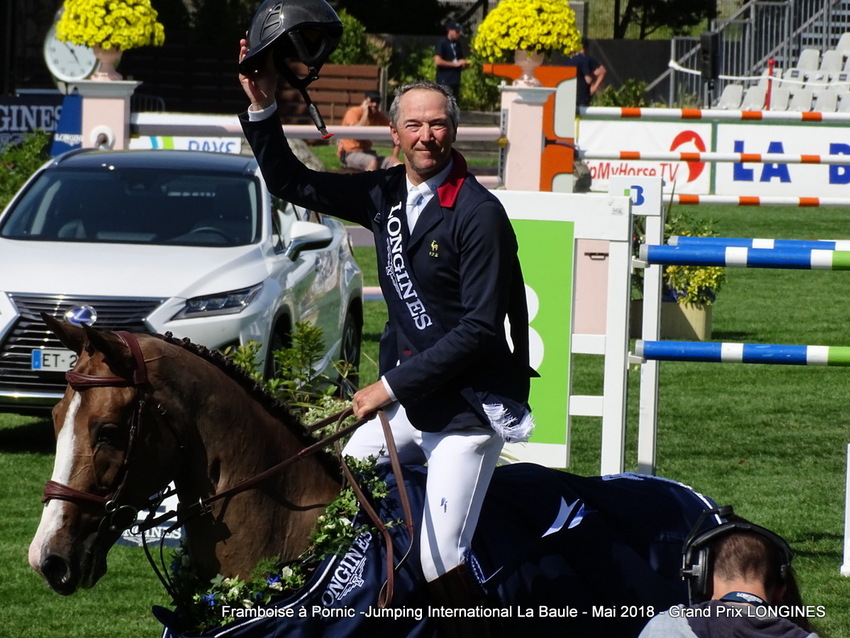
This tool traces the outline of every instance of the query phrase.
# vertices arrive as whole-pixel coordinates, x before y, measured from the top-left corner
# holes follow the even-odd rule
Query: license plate
[[[65,372],[73,367],[77,360],[77,354],[69,350],[59,349],[34,349],[31,354],[31,370]]]

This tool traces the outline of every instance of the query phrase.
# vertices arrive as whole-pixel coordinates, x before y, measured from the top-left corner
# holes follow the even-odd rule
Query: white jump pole
[[[850,577],[850,445],[847,445],[847,451],[846,474],[845,497],[845,510],[844,533],[844,540],[843,563],[840,569],[841,575]]]

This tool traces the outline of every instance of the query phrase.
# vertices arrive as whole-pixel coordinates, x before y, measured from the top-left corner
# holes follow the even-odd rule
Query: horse
[[[52,413],[57,444],[53,474],[44,489],[44,511],[29,550],[29,563],[59,595],[91,587],[107,572],[107,552],[152,497],[173,482],[179,499],[188,557],[199,578],[246,576],[261,558],[295,559],[307,549],[309,535],[326,505],[338,495],[344,483],[338,459],[317,447],[315,439],[288,407],[277,400],[222,354],[170,336],[103,331],[74,326],[43,315],[44,321],[64,345],[79,356],[67,375],[68,388]],[[598,627],[607,622],[606,636],[636,636],[650,612],[687,600],[687,591],[679,576],[682,545],[694,522],[713,502],[676,482],[639,476],[581,477],[527,463],[497,469],[475,539],[475,571],[492,600],[497,598],[507,625],[531,617],[553,630],[540,635],[562,635],[564,626]],[[287,631],[290,636],[366,635],[361,624],[372,612],[360,612],[356,622],[347,614],[313,613],[321,606],[312,606],[309,631]],[[407,558],[404,568],[414,575],[397,588],[394,606],[427,606],[427,593],[415,560]],[[437,636],[434,621],[427,617],[401,624],[395,616],[379,635]],[[322,574],[337,579],[349,555],[333,558]],[[422,486],[422,467],[408,475],[411,487]],[[320,604],[333,588],[314,586]],[[271,622],[293,622],[290,614]],[[303,608],[306,594],[296,598]],[[360,633],[345,632],[354,625]]]

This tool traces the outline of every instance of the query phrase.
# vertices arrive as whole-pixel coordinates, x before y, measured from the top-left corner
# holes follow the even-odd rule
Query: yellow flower
[[[478,29],[472,44],[474,49],[483,57],[491,62],[505,61],[518,49],[547,53],[558,52],[568,54],[580,49],[580,36],[576,22],[575,14],[568,4],[568,0],[502,0],[486,17]]]
[[[127,50],[148,45],[161,46],[164,42],[164,26],[156,20],[158,13],[151,5],[150,0],[65,0],[63,4],[63,12],[56,29],[58,39],[72,43],[92,47],[97,45],[106,49],[115,48]]]

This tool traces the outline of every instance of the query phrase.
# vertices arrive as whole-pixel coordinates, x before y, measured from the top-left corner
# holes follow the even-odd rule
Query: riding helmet
[[[305,86],[318,77],[318,71],[338,45],[343,31],[342,21],[326,0],[265,0],[254,15],[247,36],[247,53],[239,66],[241,72],[247,74],[262,66],[267,51],[272,50],[275,69],[289,81]],[[294,61],[301,62],[307,67],[307,76],[297,77],[289,64]]]

